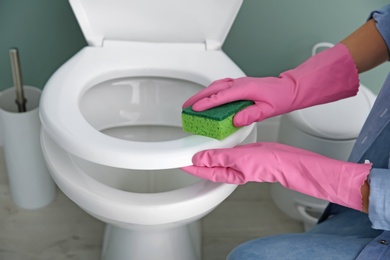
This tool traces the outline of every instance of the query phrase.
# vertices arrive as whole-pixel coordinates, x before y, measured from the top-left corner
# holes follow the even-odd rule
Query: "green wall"
[[[325,41],[335,43],[339,42],[365,22],[371,11],[380,8],[390,2],[383,0],[372,1],[368,0],[328,0],[324,1],[314,0],[244,0],[244,3],[225,43],[224,48],[231,58],[250,76],[278,75],[282,71],[295,67],[309,57],[314,44]],[[368,72],[361,74],[361,82],[377,94],[390,68],[390,63],[380,66]]]
[[[62,64],[75,53],[86,44],[77,22],[67,0],[0,0],[0,90],[6,89],[13,85],[9,54],[9,47],[17,47],[19,50],[24,84],[43,88],[50,75]]]
[[[370,11],[379,8],[389,2],[384,0],[329,0],[325,1],[311,0],[245,0],[242,7],[223,47],[226,53],[250,76],[262,76],[277,75],[284,70],[292,68],[310,56],[312,47],[316,42],[327,41],[336,43],[364,23]],[[13,85],[8,52],[10,47],[19,47],[24,83],[42,88],[50,76],[58,67],[86,44],[77,22],[67,1],[63,0],[0,0],[0,91]],[[361,75],[362,83],[377,93],[390,68],[388,63]]]

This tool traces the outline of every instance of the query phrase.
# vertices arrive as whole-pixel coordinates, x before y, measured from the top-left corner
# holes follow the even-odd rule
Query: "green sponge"
[[[184,131],[195,134],[200,135],[206,136],[220,140],[221,140],[232,134],[240,128],[234,126],[232,122],[233,117],[236,113],[244,108],[255,103],[252,101],[242,100],[229,103],[203,111],[199,112],[192,110],[192,106],[183,109],[182,114],[182,126]]]

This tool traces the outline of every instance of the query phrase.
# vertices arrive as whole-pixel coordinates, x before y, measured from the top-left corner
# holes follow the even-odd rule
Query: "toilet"
[[[374,103],[376,97],[367,87],[360,85],[358,95],[331,103],[316,106],[295,111],[281,116],[277,140],[278,142],[312,151],[335,159],[347,161],[358,135]],[[305,230],[310,230],[316,223],[329,202],[324,200],[319,199],[285,188],[279,184],[271,184],[271,197],[279,209],[287,215],[294,219],[302,222]]]
[[[201,240],[200,219],[212,211],[236,189],[236,185],[216,183],[200,179],[181,171],[180,167],[191,165],[191,157],[198,151],[213,148],[223,148],[256,141],[256,124],[241,128],[235,133],[221,141],[206,137],[183,133],[181,126],[181,106],[185,100],[217,79],[228,77],[232,78],[245,76],[241,69],[222,51],[221,47],[241,5],[243,0],[169,0],[163,1],[141,0],[71,0],[70,3],[88,44],[58,69],[49,80],[44,88],[40,101],[41,137],[42,149],[52,177],[63,193],[88,214],[106,223],[101,258],[107,260],[132,259],[148,259],[193,260],[201,258]]]

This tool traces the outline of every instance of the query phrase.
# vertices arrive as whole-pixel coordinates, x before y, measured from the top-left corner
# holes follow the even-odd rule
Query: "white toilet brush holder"
[[[45,162],[40,144],[40,130],[41,126],[39,118],[39,102],[41,94],[41,90],[35,87],[28,86],[24,86],[24,90],[26,102],[26,112],[18,112],[18,107],[15,101],[15,88],[10,88],[0,93],[0,101],[1,131],[5,158],[10,190],[12,198],[15,204],[21,208],[28,209],[36,209],[41,208],[49,204],[54,198],[56,189]]]

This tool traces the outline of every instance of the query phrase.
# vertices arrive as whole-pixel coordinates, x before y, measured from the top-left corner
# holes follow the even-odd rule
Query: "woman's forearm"
[[[361,188],[362,200],[362,212],[368,213],[369,198],[370,188],[368,182],[369,181],[365,181]]]
[[[340,42],[348,48],[354,60],[358,70],[360,74],[361,73],[371,69],[383,63],[389,59],[389,54],[387,46],[384,40],[381,35],[377,29],[375,20],[371,19],[368,21],[355,31],[343,40]]]

